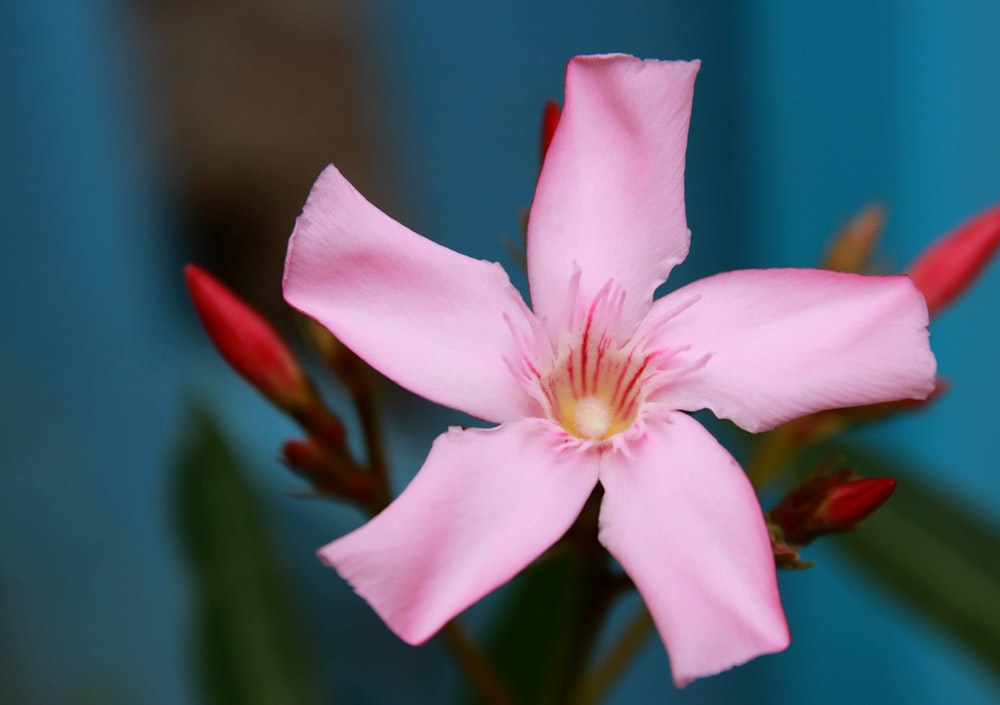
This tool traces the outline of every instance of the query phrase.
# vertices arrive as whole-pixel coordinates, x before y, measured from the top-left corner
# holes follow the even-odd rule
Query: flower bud
[[[879,508],[891,495],[895,487],[895,480],[890,478],[857,479],[853,470],[844,470],[827,475],[815,476],[787,495],[769,514],[771,523],[780,527],[784,540],[793,545],[805,545],[821,535],[851,531],[862,520]]]
[[[314,396],[311,385],[289,349],[270,325],[255,311],[211,275],[195,265],[187,265],[184,270],[188,290],[199,318],[208,335],[223,358],[246,380],[276,405],[288,411],[295,411],[311,403]]]
[[[909,274],[914,283],[926,299],[929,312],[933,316],[948,305],[970,285],[989,261],[1000,245],[1000,205],[979,214],[933,244],[922,253],[910,267]]]
[[[847,482],[834,488],[817,511],[815,516],[826,528],[826,533],[850,530],[885,503],[895,489],[896,481],[892,478],[867,478]]]
[[[541,130],[540,152],[541,162],[543,163],[561,117],[561,110],[558,104],[554,101],[550,100],[544,106]]]

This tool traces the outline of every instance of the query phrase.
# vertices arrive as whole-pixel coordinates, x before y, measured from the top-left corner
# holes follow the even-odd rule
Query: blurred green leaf
[[[581,560],[574,554],[568,554],[532,568],[521,575],[512,586],[506,605],[499,612],[484,649],[487,657],[519,703],[530,705],[558,702],[561,689],[565,686],[572,645],[578,625],[577,614],[583,597]],[[483,701],[469,693],[461,701],[468,704],[477,704]]]
[[[320,703],[312,663],[292,598],[267,540],[264,517],[215,421],[204,411],[194,411],[189,431],[182,443],[178,466],[178,523],[192,575],[197,614],[197,650],[207,702],[217,705],[311,705]]]
[[[897,478],[897,488],[890,500],[856,531],[837,541],[850,557],[921,613],[954,635],[996,670],[1000,672],[1000,532],[946,493],[917,479],[904,463],[890,456],[842,445],[826,446],[828,457],[840,456],[865,476],[887,476]]]

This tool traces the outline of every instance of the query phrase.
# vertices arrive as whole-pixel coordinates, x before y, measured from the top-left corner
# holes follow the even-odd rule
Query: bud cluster
[[[194,265],[188,265],[184,271],[187,287],[198,316],[207,334],[224,360],[272,404],[295,420],[306,433],[306,439],[286,441],[282,450],[283,460],[290,468],[309,482],[314,490],[322,494],[339,496],[376,510],[387,504],[388,492],[384,471],[370,456],[370,468],[365,468],[353,458],[347,447],[345,427],[341,419],[325,405],[315,386],[283,339],[261,315],[206,271]],[[355,401],[370,407],[370,390],[362,363],[354,357],[356,364],[341,360],[353,356],[327,333],[321,350],[337,376],[345,383]],[[362,413],[362,423],[368,436],[368,430]]]

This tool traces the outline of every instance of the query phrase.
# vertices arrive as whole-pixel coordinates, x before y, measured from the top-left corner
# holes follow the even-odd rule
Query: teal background
[[[306,608],[326,679],[345,702],[441,702],[458,683],[438,645],[416,652],[396,641],[338,579],[312,559],[314,549],[358,523],[353,512],[290,497],[297,485],[272,458],[292,429],[223,367],[190,320],[178,267],[184,256],[170,242],[173,223],[163,206],[154,109],[144,88],[142,38],[134,29],[134,8],[102,1],[2,0],[0,4],[0,388],[4,402],[0,414],[0,701],[24,703],[140,702],[158,705],[195,703],[187,641],[188,584],[169,520],[170,462],[190,392],[210,397],[234,435],[274,518],[273,529]],[[542,102],[561,97],[563,65],[572,54],[623,51],[648,58],[702,58],[692,123],[687,186],[693,257],[676,274],[681,281],[725,268],[813,265],[835,226],[873,198],[885,204],[891,216],[881,251],[887,267],[900,270],[935,236],[1000,198],[999,4],[988,2],[843,2],[821,8],[797,2],[457,2],[418,3],[386,0],[369,4],[387,101],[380,116],[399,193],[368,193],[372,200],[397,204],[391,216],[462,253],[506,261],[500,235],[517,236],[517,210],[529,203],[537,167],[537,129]],[[772,702],[791,690],[793,703],[997,702],[1000,683],[947,636],[913,615],[823,544],[817,569],[782,576],[782,591],[794,638],[789,651],[677,692],[671,687],[661,645],[652,639],[611,702]],[[996,460],[1000,453],[993,401],[1000,392],[999,266],[932,326],[932,343],[952,390],[927,413],[894,422],[878,436],[937,473],[930,479],[1000,527]],[[391,449],[400,485],[417,468],[436,433],[457,417],[443,411],[397,425]],[[489,600],[470,617],[482,624],[495,601]]]

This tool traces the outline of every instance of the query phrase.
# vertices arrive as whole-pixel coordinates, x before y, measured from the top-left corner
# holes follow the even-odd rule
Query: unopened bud
[[[541,162],[543,163],[561,117],[561,110],[558,104],[554,101],[550,100],[544,106],[541,130],[540,151]]]
[[[929,312],[933,316],[952,302],[972,283],[1000,246],[1000,205],[979,214],[933,244],[922,253],[910,267],[909,274],[914,283],[926,299]]]
[[[871,253],[883,229],[885,221],[885,211],[879,204],[872,204],[857,214],[839,231],[831,244],[823,263],[823,268],[843,272],[860,273],[865,271]]]
[[[814,477],[790,493],[769,513],[770,521],[781,529],[784,540],[795,545],[805,545],[821,535],[845,532],[854,529],[858,523],[884,504],[895,488],[895,480],[890,478],[878,478],[858,479],[852,470],[844,470],[832,474]]]
[[[258,313],[212,276],[195,265],[187,265],[184,270],[187,287],[195,308],[204,328],[220,354],[239,374],[271,401],[285,410],[299,409],[313,397],[312,388],[301,368],[286,345],[274,330]]]
[[[860,522],[884,504],[894,491],[897,482],[892,478],[867,478],[847,482],[834,488],[816,513],[816,519],[823,523],[828,533],[851,530]]]

